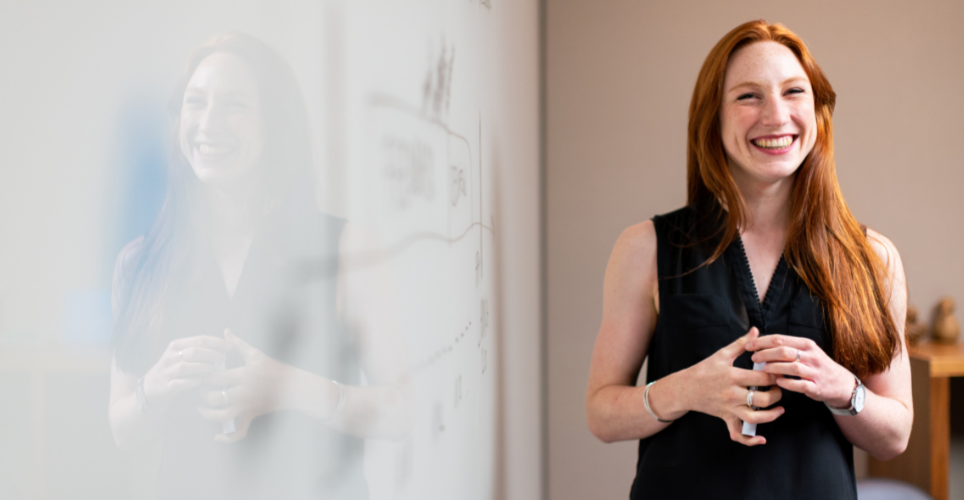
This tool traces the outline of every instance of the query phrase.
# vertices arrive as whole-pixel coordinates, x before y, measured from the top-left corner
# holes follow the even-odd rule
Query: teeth
[[[231,149],[230,147],[226,147],[222,146],[221,147],[208,145],[209,144],[200,144],[198,148],[201,154],[208,155],[222,155],[228,153]]]
[[[770,149],[781,149],[789,146],[792,144],[793,140],[792,136],[784,136],[777,139],[758,139],[753,141],[755,145],[763,148]]]

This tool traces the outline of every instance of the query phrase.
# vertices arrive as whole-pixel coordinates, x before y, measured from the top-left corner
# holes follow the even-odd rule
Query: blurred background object
[[[937,304],[935,308],[933,324],[933,340],[939,343],[950,344],[958,342],[960,331],[960,325],[953,313],[955,309],[955,303],[952,297],[944,296]]]
[[[927,333],[928,328],[926,324],[922,324],[918,323],[918,311],[916,306],[909,304],[907,310],[907,315],[905,327],[905,336],[909,345],[913,346],[919,343],[923,340]]]

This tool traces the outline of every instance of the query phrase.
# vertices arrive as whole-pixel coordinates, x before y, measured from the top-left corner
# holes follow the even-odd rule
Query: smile
[[[783,154],[789,152],[797,137],[796,135],[784,135],[778,137],[774,136],[764,137],[753,139],[750,142],[761,151],[770,154]]]
[[[199,144],[198,149],[199,153],[204,156],[223,156],[233,151],[234,148],[230,146],[219,146],[207,144]]]
[[[782,137],[773,139],[761,138],[752,140],[753,144],[761,148],[770,149],[782,149],[791,145],[794,140],[794,136],[788,135]]]

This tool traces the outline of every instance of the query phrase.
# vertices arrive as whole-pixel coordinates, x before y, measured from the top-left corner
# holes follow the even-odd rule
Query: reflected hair
[[[888,276],[885,264],[873,249],[863,230],[846,205],[837,179],[834,159],[832,118],[836,97],[834,90],[802,40],[782,24],[756,20],[741,25],[729,32],[712,48],[699,73],[689,109],[687,156],[687,203],[694,207],[713,207],[704,216],[725,219],[721,237],[706,264],[719,258],[741,229],[752,222],[744,200],[730,172],[722,140],[720,122],[724,77],[730,58],[743,47],[754,43],[768,41],[782,44],[793,52],[809,78],[813,91],[817,135],[814,147],[796,172],[791,198],[790,224],[783,257],[816,297],[821,299],[836,361],[859,376],[883,372],[900,351],[899,331],[889,312]]]
[[[304,210],[314,204],[312,151],[306,106],[294,72],[281,56],[259,39],[243,33],[230,33],[209,40],[194,50],[189,57],[168,104],[172,127],[168,148],[168,188],[162,208],[155,222],[138,247],[139,251],[118,292],[120,300],[112,336],[112,344],[119,369],[134,372],[144,371],[149,364],[139,356],[162,347],[165,341],[160,336],[164,313],[172,291],[184,286],[198,270],[197,256],[200,249],[200,238],[208,222],[208,208],[201,193],[202,186],[180,148],[178,137],[185,90],[197,67],[210,55],[224,53],[238,56],[250,66],[258,84],[261,105],[265,148],[256,168],[258,190],[247,205],[247,215],[257,221],[282,205]]]

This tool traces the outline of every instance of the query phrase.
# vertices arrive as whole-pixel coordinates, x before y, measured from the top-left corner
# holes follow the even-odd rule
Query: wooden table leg
[[[930,382],[930,409],[931,471],[931,495],[938,500],[948,500],[949,496],[950,424],[950,411],[949,407],[950,391],[949,377],[931,377]]]

